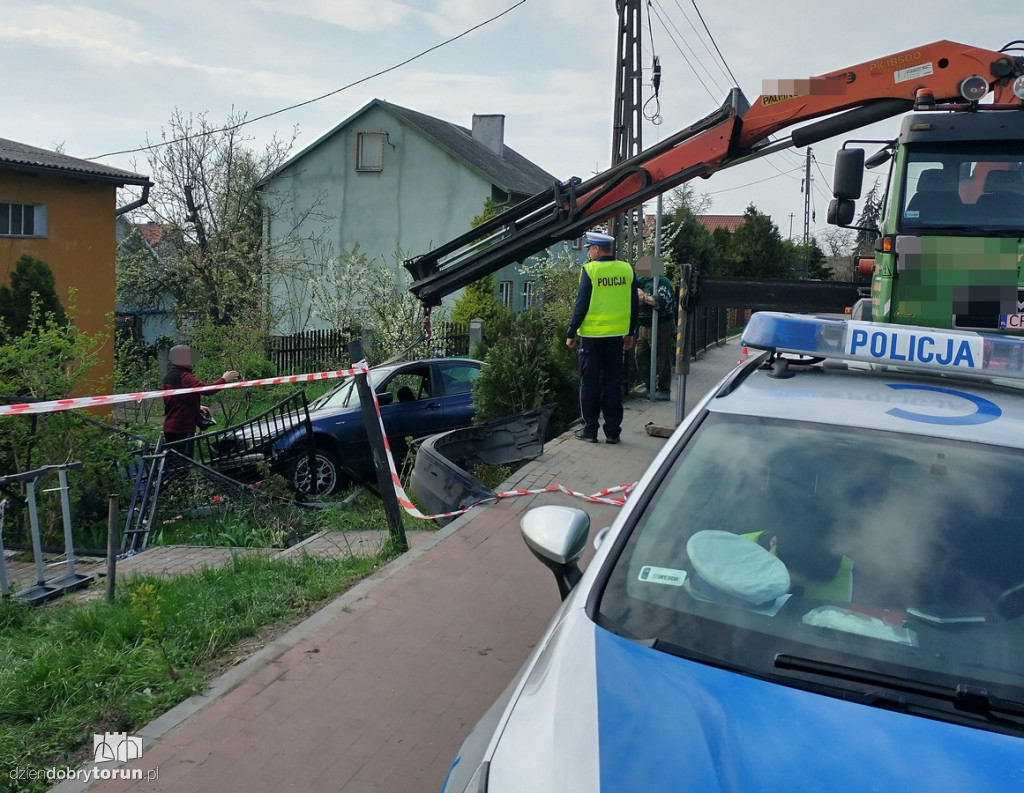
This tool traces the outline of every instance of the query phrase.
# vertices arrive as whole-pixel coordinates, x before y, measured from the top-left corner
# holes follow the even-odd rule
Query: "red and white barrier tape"
[[[80,408],[103,406],[129,402],[136,402],[179,394],[211,392],[227,389],[306,382],[345,377],[367,371],[366,362],[361,362],[352,369],[276,377],[197,387],[85,397],[79,397],[22,404],[0,405],[0,416],[50,413]]]
[[[85,397],[79,397],[31,403],[0,405],[0,416],[39,414],[153,399],[180,394],[213,392],[227,389],[308,382],[345,377],[368,371],[367,362],[361,361],[351,369],[259,379],[190,388],[174,389]],[[486,499],[456,511],[425,516],[412,502],[406,493],[399,477],[382,419],[376,393],[372,391],[375,411],[384,442],[389,469],[399,503],[414,518],[428,520],[454,517],[495,499]],[[496,493],[495,498],[499,500],[517,496],[534,495],[549,492],[561,492],[593,502],[621,506],[625,503],[625,497],[612,499],[611,494],[620,492],[626,494],[634,487],[634,483],[620,485],[589,495],[569,489],[560,484],[531,490],[518,490]]]

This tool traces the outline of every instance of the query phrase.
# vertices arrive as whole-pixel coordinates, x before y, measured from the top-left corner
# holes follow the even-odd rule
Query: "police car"
[[[745,331],[743,345],[764,351],[736,369],[692,411],[649,468],[613,525],[594,539],[599,548],[584,574],[578,568],[590,524],[584,511],[563,506],[541,506],[524,515],[521,528],[529,548],[554,570],[565,598],[555,618],[522,671],[466,740],[443,785],[445,792],[684,791],[1024,791],[1024,339],[759,312]]]

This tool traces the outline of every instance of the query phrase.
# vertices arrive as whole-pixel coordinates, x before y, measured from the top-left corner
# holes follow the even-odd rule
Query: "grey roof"
[[[555,177],[524,157],[507,145],[503,145],[503,156],[499,156],[488,147],[474,140],[471,130],[431,116],[377,99],[376,103],[404,119],[452,153],[480,171],[506,192],[532,195],[548,188],[556,181]]]
[[[315,141],[261,180],[260,185],[264,184],[376,105],[408,123],[433,140],[436,144],[478,171],[505,193],[530,196],[547,189],[556,181],[555,177],[527,159],[506,144],[503,148],[503,156],[498,155],[486,146],[473,139],[471,130],[376,98]]]
[[[65,155],[54,151],[36,147],[6,139],[0,137],[0,170],[11,170],[32,173],[58,174],[72,178],[123,185],[127,184],[140,185],[151,184],[148,177],[124,170]]]

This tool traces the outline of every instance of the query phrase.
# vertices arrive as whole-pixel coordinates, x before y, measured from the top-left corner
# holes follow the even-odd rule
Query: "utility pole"
[[[806,247],[809,241],[810,209],[811,183],[811,161],[812,149],[808,146],[806,154],[804,185],[804,222],[803,243]]]
[[[616,0],[618,19],[617,68],[616,78],[612,157],[612,167],[642,152],[642,129],[641,0]],[[643,207],[639,206],[611,220],[609,232],[618,242],[618,255],[624,260],[634,264],[642,253],[643,243]]]

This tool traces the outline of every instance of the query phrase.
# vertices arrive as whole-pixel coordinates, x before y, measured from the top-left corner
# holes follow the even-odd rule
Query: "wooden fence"
[[[449,322],[442,322],[433,326],[430,341],[426,343],[427,351],[423,354],[435,357],[445,357],[468,356],[470,344],[469,324],[460,324]]]
[[[267,342],[267,356],[274,365],[278,376],[305,373],[347,367],[347,344],[351,337],[349,331],[334,329],[319,329],[306,331],[286,336],[278,336],[270,337]]]

